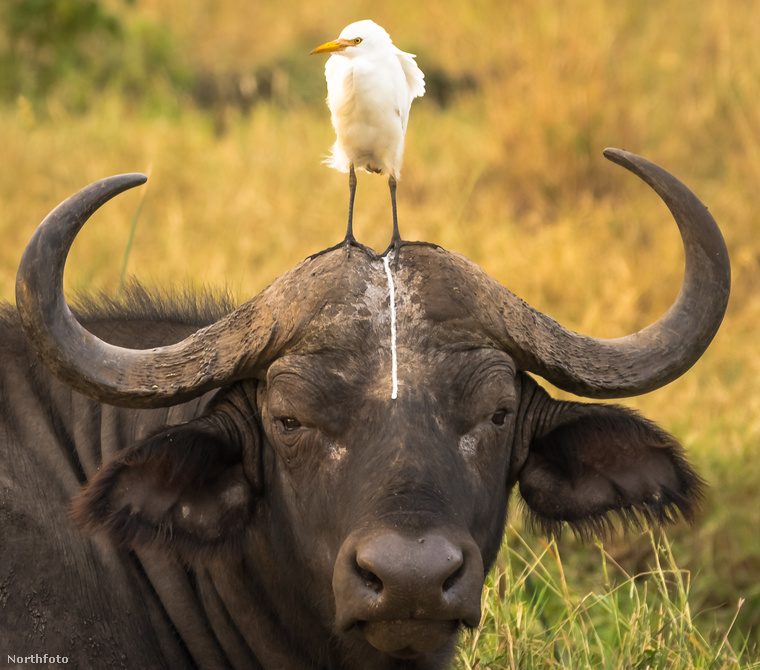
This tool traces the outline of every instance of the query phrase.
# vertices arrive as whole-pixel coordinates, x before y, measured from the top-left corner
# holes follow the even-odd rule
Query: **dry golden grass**
[[[371,17],[389,30],[398,46],[416,52],[422,69],[473,75],[479,87],[443,110],[424,98],[413,105],[399,199],[401,231],[407,238],[431,240],[469,256],[517,294],[571,328],[597,336],[618,337],[651,322],[670,304],[680,286],[682,259],[677,229],[657,197],[634,177],[601,158],[604,146],[618,146],[646,156],[677,175],[707,204],[725,233],[735,273],[732,299],[724,325],[703,359],[684,377],[664,389],[628,402],[679,435],[712,486],[703,523],[687,542],[695,567],[730,582],[736,564],[713,559],[712,546],[723,556],[741,556],[748,573],[739,580],[760,621],[760,596],[756,586],[760,564],[759,526],[760,358],[757,344],[760,319],[760,218],[756,200],[760,175],[760,51],[757,46],[760,3],[729,5],[722,0],[666,0],[620,3],[547,1],[403,3],[278,3],[142,1],[128,11],[128,21],[161,21],[173,32],[185,62],[212,71],[248,70],[274,62],[294,63],[321,82],[324,60],[306,55],[311,47],[335,35],[353,19]],[[119,172],[150,170],[151,175],[128,270],[147,282],[228,285],[242,301],[309,254],[338,241],[344,232],[348,179],[320,164],[334,137],[325,106],[307,104],[288,88],[276,103],[257,105],[248,117],[229,110],[224,135],[216,134],[211,117],[189,108],[170,118],[146,114],[105,91],[87,115],[72,115],[53,99],[36,115],[27,100],[0,111],[5,168],[0,173],[0,296],[12,301],[15,268],[33,228],[55,204],[90,181]],[[69,260],[68,287],[116,289],[131,220],[142,195],[142,189],[114,200],[82,233]],[[359,240],[383,250],[390,236],[390,206],[385,179],[359,175],[355,222]]]

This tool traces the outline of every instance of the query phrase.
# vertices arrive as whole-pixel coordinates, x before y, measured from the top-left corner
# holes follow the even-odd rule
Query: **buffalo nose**
[[[420,620],[435,621],[462,621],[471,626],[477,626],[480,619],[480,595],[484,579],[483,562],[478,548],[470,538],[456,539],[437,533],[409,536],[387,531],[347,540],[339,553],[333,580],[339,628],[347,629],[359,622]]]
[[[382,536],[360,548],[356,556],[357,571],[368,589],[379,595],[396,594],[401,600],[408,599],[410,605],[424,606],[426,600],[447,599],[460,577],[464,561],[462,551],[440,536],[429,538],[408,539],[397,535]],[[416,618],[426,618],[423,611]],[[414,603],[421,599],[423,603]]]

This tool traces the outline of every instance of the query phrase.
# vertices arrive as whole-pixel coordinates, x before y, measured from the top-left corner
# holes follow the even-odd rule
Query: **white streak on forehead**
[[[389,287],[389,296],[391,319],[391,343],[392,365],[392,391],[391,398],[395,400],[398,395],[397,353],[396,340],[396,317],[395,294],[395,287],[391,271],[389,265],[390,253],[383,258],[383,262]]]

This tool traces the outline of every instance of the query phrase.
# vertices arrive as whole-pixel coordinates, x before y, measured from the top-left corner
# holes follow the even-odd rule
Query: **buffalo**
[[[721,233],[705,207],[683,184],[664,170],[634,154],[608,149],[606,155],[647,182],[669,207],[682,234],[685,252],[684,284],[674,303],[658,321],[634,334],[610,341],[574,333],[522,301],[461,255],[429,246],[405,246],[398,268],[382,258],[336,250],[303,261],[241,307],[219,298],[160,295],[135,287],[122,300],[84,299],[72,310],[63,298],[62,277],[68,250],[85,221],[110,198],[145,181],[143,175],[121,175],[92,184],[59,205],[41,224],[24,253],[17,279],[17,311],[6,305],[0,324],[0,529],[0,640],[15,659],[50,653],[80,668],[299,668],[430,669],[448,666],[461,628],[478,626],[483,580],[500,548],[511,489],[517,484],[530,521],[539,532],[558,533],[567,525],[584,537],[606,529],[615,517],[629,524],[692,520],[703,486],[674,437],[630,409],[615,405],[555,400],[529,372],[581,397],[617,399],[658,389],[688,370],[708,346],[723,319],[730,288],[730,264]]]

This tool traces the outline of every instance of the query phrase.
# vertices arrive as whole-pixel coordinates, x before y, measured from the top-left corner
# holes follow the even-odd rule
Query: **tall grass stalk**
[[[709,639],[695,625],[690,603],[691,574],[676,564],[670,543],[664,536],[648,533],[654,560],[650,569],[634,575],[627,574],[598,540],[599,572],[605,582],[590,592],[578,592],[566,579],[559,545],[554,541],[543,543],[542,551],[536,552],[530,543],[510,525],[507,540],[494,570],[487,580],[483,605],[484,615],[481,625],[463,635],[456,667],[462,670],[533,669],[567,668],[595,670],[599,668],[647,670],[664,669],[672,670],[756,668],[760,665],[744,658],[746,647],[735,649],[728,642],[729,631],[715,631],[715,639]]]
[[[117,293],[120,297],[124,288],[129,258],[132,250],[137,226],[143,207],[148,188],[147,183],[143,187],[141,196],[131,221],[128,239],[125,248],[124,256],[120,273]],[[147,168],[146,174],[149,182],[152,169],[152,163]]]

